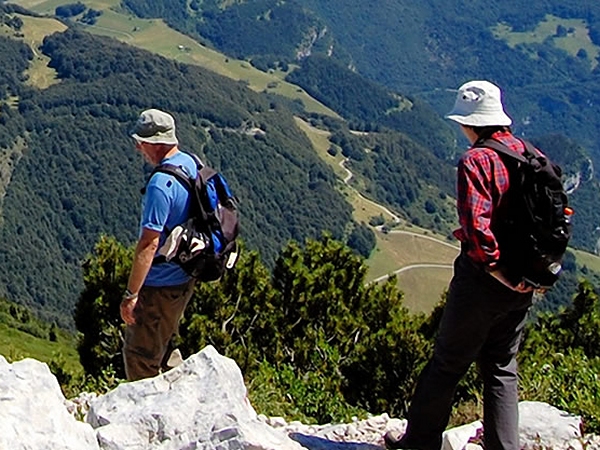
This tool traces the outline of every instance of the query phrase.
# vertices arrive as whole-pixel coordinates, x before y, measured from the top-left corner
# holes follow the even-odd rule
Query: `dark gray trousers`
[[[166,362],[172,352],[171,339],[177,334],[178,324],[193,293],[194,281],[193,280],[182,285],[165,287],[151,287],[145,286],[141,289],[134,312],[136,323],[126,327],[123,348],[123,355],[127,379],[131,381],[157,376],[161,369],[165,369]]]
[[[421,374],[408,413],[408,425],[403,447],[424,450],[440,450],[443,432],[448,424],[456,386],[473,362],[478,361],[484,384],[484,440],[486,450],[519,450],[518,425],[518,386],[516,357],[531,300],[532,294],[516,293],[503,285],[490,275],[473,265],[465,254],[461,253],[454,263],[454,275],[451,282],[432,358]]]

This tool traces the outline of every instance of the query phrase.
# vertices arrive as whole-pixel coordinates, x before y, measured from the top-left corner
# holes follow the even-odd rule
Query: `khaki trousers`
[[[175,286],[159,287],[152,287],[144,286],[139,293],[138,300],[134,310],[135,324],[126,327],[124,340],[123,353],[126,375],[129,382],[158,375],[161,369],[166,369],[166,363],[173,349],[171,341],[178,331],[178,324],[193,293],[194,283],[193,279],[187,283]]]

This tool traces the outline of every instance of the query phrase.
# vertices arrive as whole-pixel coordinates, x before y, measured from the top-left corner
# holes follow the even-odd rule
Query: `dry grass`
[[[41,89],[47,88],[49,86],[58,82],[55,70],[49,67],[49,58],[43,54],[38,50],[46,36],[56,32],[61,32],[66,29],[65,25],[53,19],[27,17],[23,17],[23,26],[22,31],[25,36],[27,42],[31,47],[34,53],[34,58],[27,72],[29,76],[28,83]]]
[[[569,249],[569,251],[573,252],[576,258],[578,268],[585,266],[589,269],[597,273],[600,273],[600,256],[595,255],[587,252],[577,250]]]
[[[275,71],[266,73],[254,68],[246,61],[230,58],[208,47],[201,44],[189,37],[170,28],[161,20],[153,19],[149,20],[141,19],[112,10],[105,10],[95,25],[87,27],[94,34],[109,36],[132,45],[187,64],[200,66],[231,79],[245,81],[250,88],[258,92],[267,91],[302,101],[307,111],[339,117],[336,113],[311,97],[298,87],[283,80],[284,73]]]
[[[39,50],[44,38],[49,35],[55,32],[63,32],[67,27],[55,19],[47,18],[42,18],[18,15],[24,23],[20,31],[22,36],[6,26],[1,27],[3,34],[13,38],[19,39],[28,44],[34,53],[34,57],[26,73],[28,77],[27,83],[38,88],[43,89],[57,82],[56,73],[54,70],[48,67],[49,58],[43,55]]]
[[[421,312],[430,313],[440,301],[443,294],[447,289],[453,273],[451,266],[447,268],[416,268],[405,271],[398,274],[398,285],[404,294],[403,303],[411,311],[417,313]]]
[[[459,251],[457,245],[445,241],[431,235],[420,235],[407,230],[392,232],[385,234],[377,231],[378,246],[369,260],[369,278],[374,279],[390,273],[394,270],[416,264],[444,264],[451,265]]]
[[[275,93],[294,100],[300,100],[307,111],[339,117],[335,112],[313,98],[297,86],[290,84],[283,80],[286,74],[279,71],[263,72],[254,68],[246,61],[233,59],[200,44],[191,38],[168,27],[161,19],[140,19],[121,10],[119,0],[83,0],[86,6],[102,12],[95,25],[86,27],[87,31],[99,35],[108,36],[129,44],[181,62],[200,66],[219,74],[237,80],[245,81],[250,88],[258,92],[265,91]],[[56,7],[67,3],[63,0],[16,0],[12,2],[38,13],[53,15]],[[46,27],[41,26],[39,33],[48,34]]]

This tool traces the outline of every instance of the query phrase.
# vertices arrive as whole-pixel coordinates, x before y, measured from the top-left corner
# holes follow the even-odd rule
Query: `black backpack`
[[[238,202],[223,176],[212,168],[204,165],[196,155],[188,153],[195,160],[198,171],[196,177],[191,177],[179,166],[168,164],[159,165],[153,171],[150,177],[157,172],[163,172],[174,176],[191,193],[189,219],[172,230],[168,230],[168,236],[152,264],[159,264],[165,262],[176,262],[191,276],[201,281],[214,281],[219,279],[227,269],[233,268],[237,261],[239,252],[236,240],[239,230]]]
[[[495,139],[486,139],[478,142],[473,146],[491,148],[499,155],[509,171],[509,189],[494,214],[491,228],[499,244],[500,254],[500,263],[510,281],[515,284],[525,281],[536,288],[549,288],[556,282],[562,269],[561,262],[571,236],[571,228],[570,219],[573,211],[568,205],[568,199],[561,180],[562,172],[560,167],[541,154],[528,141],[522,141],[525,147],[524,155],[520,155]]]

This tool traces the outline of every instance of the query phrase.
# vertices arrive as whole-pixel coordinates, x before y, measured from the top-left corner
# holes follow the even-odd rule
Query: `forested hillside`
[[[466,142],[457,132],[439,117],[453,105],[455,89],[466,80],[476,78],[490,79],[504,88],[507,110],[514,120],[514,130],[518,135],[541,140],[574,177],[579,167],[573,164],[569,148],[576,146],[588,157],[586,173],[600,165],[600,142],[596,138],[600,125],[600,5],[586,0],[575,0],[567,5],[556,0],[534,4],[521,0],[494,5],[478,0],[467,11],[460,2],[445,2],[443,8],[436,4],[398,0],[372,7],[356,0],[323,2],[316,0],[279,2],[275,0],[257,0],[233,3],[216,0],[192,3],[190,8],[184,8],[184,2],[123,0],[122,4],[141,17],[163,17],[169,24],[230,55],[245,58],[263,70],[299,64],[286,78],[340,114],[356,129],[368,131],[388,128],[404,132],[439,156],[451,160]],[[577,216],[573,245],[592,251],[596,249],[600,216],[592,198],[600,192],[596,181],[583,176],[572,197],[583,214]],[[561,135],[573,144],[561,149],[554,142],[567,142],[546,137]],[[376,195],[377,199],[391,205],[389,195]],[[403,159],[390,159],[391,165],[403,165]],[[281,31],[286,20],[288,33]]]
[[[441,158],[449,160],[455,148],[455,135],[450,127],[430,106],[416,98],[399,94],[358,74],[339,63],[324,56],[317,55],[302,60],[299,68],[293,71],[287,76],[287,80],[302,87],[315,98],[332,108],[348,120],[352,128],[365,131],[374,131],[384,128],[395,130],[408,134],[413,139],[428,147],[428,149]]]
[[[511,47],[482,25],[493,22],[493,14],[472,23],[470,41],[462,42],[463,50],[486,45],[490,52],[478,50],[462,68],[454,67],[461,59],[442,46],[428,48],[429,59],[408,51],[422,37],[414,37],[401,45],[405,66],[380,79],[368,71],[345,32],[336,28],[345,16],[349,30],[365,19],[327,6],[265,0],[228,4],[217,1],[191,2],[191,10],[181,2],[124,0],[123,5],[142,17],[163,17],[171,25],[234,56],[245,57],[262,70],[289,69],[287,78],[346,119],[339,120],[304,112],[301,103],[249,90],[244,82],[235,82],[194,66],[188,66],[77,30],[82,25],[64,18],[71,30],[47,38],[41,48],[35,50],[14,39],[1,38],[0,121],[2,224],[0,231],[0,294],[43,310],[47,317],[69,326],[72,306],[81,288],[80,262],[102,233],[130,244],[135,237],[140,188],[144,181],[143,162],[128,143],[127,132],[140,110],[153,106],[166,109],[175,114],[183,147],[196,152],[225,173],[242,201],[244,239],[250,249],[257,249],[268,266],[284,242],[318,235],[324,230],[353,245],[360,254],[368,255],[374,240],[368,227],[352,225],[351,207],[337,191],[335,174],[313,151],[307,137],[295,126],[291,110],[330,135],[330,156],[342,152],[354,174],[351,183],[369,197],[391,208],[410,222],[448,235],[453,225],[454,160],[465,142],[441,116],[455,96],[444,88],[455,87],[466,77],[485,77],[506,85],[506,98],[518,133],[531,137],[566,170],[576,211],[574,247],[595,250],[600,213],[594,206],[600,192],[593,168],[595,140],[591,138],[597,104],[588,89],[596,83],[598,69],[581,54],[575,59],[549,41],[533,47]],[[402,16],[388,4],[372,18],[387,23],[379,14],[393,15],[402,22],[437,23],[440,29],[426,39],[429,44],[451,41],[439,18],[424,6],[406,6]],[[42,90],[31,86],[25,74],[35,51],[45,53],[60,82]],[[379,45],[386,49],[411,26],[380,38],[372,25],[363,24],[365,39],[382,39]],[[576,282],[574,264],[560,289],[559,297],[567,298]],[[2,22],[19,33],[19,20],[3,2]],[[385,62],[373,48],[370,65],[385,69],[394,61],[393,51]],[[419,70],[429,73],[421,82],[416,75]],[[447,30],[457,25],[450,16]],[[392,81],[404,73],[406,81]]]
[[[465,9],[464,3],[452,0],[443,4],[398,0],[370,7],[358,0],[330,1],[308,0],[301,3],[320,19],[327,31],[316,43],[328,38],[327,55],[349,66],[365,77],[407,95],[416,96],[431,104],[441,113],[446,112],[453,102],[453,95],[444,94],[444,90],[455,88],[468,79],[477,78],[491,79],[506,89],[508,110],[514,117],[517,132],[532,136],[558,132],[576,140],[591,151],[595,163],[600,162],[600,145],[596,138],[600,117],[600,73],[598,57],[600,46],[600,3],[586,0],[536,2],[517,0],[495,4],[478,0]],[[253,27],[254,16],[244,16],[246,29]],[[554,18],[557,25],[542,28],[546,21]],[[316,44],[311,54],[323,53]],[[255,51],[244,56],[255,57]],[[288,58],[297,56],[289,53]]]
[[[600,145],[595,138],[600,116],[598,55],[600,47],[600,3],[584,0],[574,0],[567,5],[559,0],[533,3],[521,0],[492,4],[482,0],[477,0],[466,9],[463,3],[453,0],[441,4],[401,0],[370,6],[359,0],[298,1],[257,0],[231,3],[220,0],[192,2],[189,9],[186,1],[156,0],[123,0],[123,5],[142,17],[163,17],[172,26],[213,45],[225,53],[251,60],[258,66],[274,66],[298,61],[310,56],[323,55],[350,68],[365,77],[407,95],[420,97],[444,113],[451,104],[454,96],[443,93],[471,78],[486,78],[497,82],[511,94],[507,98],[509,110],[516,120],[517,131],[532,135],[562,132],[591,150],[596,163],[600,162]]]
[[[142,158],[134,151],[127,134],[140,111],[151,106],[164,108],[174,113],[179,125],[178,133],[184,148],[197,152],[226,175],[242,202],[243,236],[251,248],[259,249],[266,262],[271,261],[278,250],[287,240],[319,235],[322,230],[330,230],[337,238],[343,238],[346,226],[351,220],[350,207],[334,188],[334,175],[313,152],[307,139],[295,126],[291,114],[238,84],[195,67],[183,66],[107,39],[99,39],[85,33],[69,31],[47,38],[43,48],[63,82],[42,91],[26,87],[20,78],[31,57],[31,50],[25,45],[9,39],[0,39],[4,63],[2,67],[4,94],[1,119],[4,152],[12,152],[23,140],[25,148],[12,173],[3,202],[3,223],[0,231],[1,289],[9,298],[36,306],[63,325],[69,322],[71,309],[81,288],[80,262],[102,233],[114,235],[124,242],[131,242],[135,238],[141,188],[144,181]],[[14,108],[7,103],[8,94],[19,99]]]

